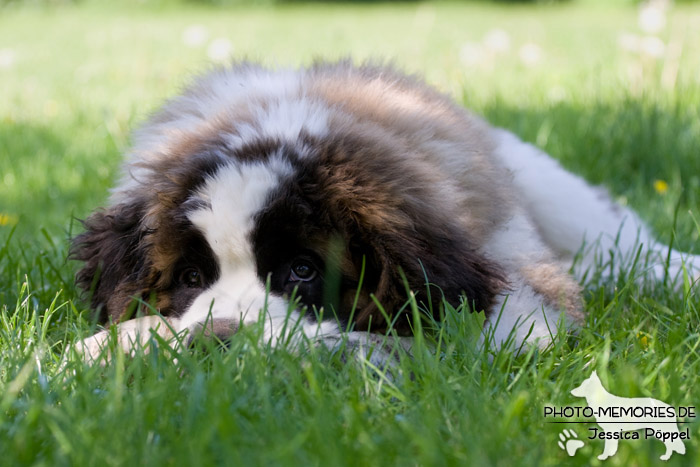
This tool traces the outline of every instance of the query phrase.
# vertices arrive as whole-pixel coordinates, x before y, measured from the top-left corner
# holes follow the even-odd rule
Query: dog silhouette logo
[[[590,377],[585,380],[576,388],[571,391],[571,395],[584,398],[590,408],[600,429],[590,428],[593,433],[590,439],[598,438],[605,440],[604,452],[597,459],[604,460],[616,453],[619,439],[639,439],[640,435],[636,430],[643,430],[645,439],[653,437],[663,442],[666,448],[665,453],[659,459],[668,460],[674,452],[685,455],[685,446],[682,439],[689,439],[688,429],[684,432],[679,431],[676,420],[676,414],[672,406],[656,399],[647,397],[633,398],[620,397],[607,392],[595,370]]]

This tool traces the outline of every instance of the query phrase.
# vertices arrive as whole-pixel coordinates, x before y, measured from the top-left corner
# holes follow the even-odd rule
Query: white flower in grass
[[[484,63],[485,59],[485,53],[483,48],[481,44],[473,42],[468,42],[463,44],[460,50],[459,55],[460,59],[462,63],[469,66],[473,66],[478,65]]]
[[[182,36],[182,40],[183,44],[189,47],[196,47],[203,46],[209,38],[209,32],[204,26],[195,24],[187,27],[183,32]]]
[[[668,5],[667,1],[657,0],[643,3],[639,10],[638,23],[641,30],[648,34],[656,34],[662,31],[666,24],[666,10]]]
[[[490,51],[496,54],[501,53],[505,53],[510,50],[511,42],[509,34],[505,31],[501,29],[492,29],[484,36],[483,45]]]
[[[626,33],[622,33],[618,38],[618,46],[623,50],[627,52],[638,54],[657,59],[663,57],[666,50],[666,45],[659,37],[653,36],[648,36],[642,37],[634,34]]]
[[[7,69],[11,68],[14,64],[16,60],[16,54],[14,50],[7,48],[3,49],[0,49],[0,69]]]
[[[520,47],[519,52],[519,57],[522,63],[527,66],[534,66],[538,64],[542,61],[544,55],[541,47],[534,43],[526,43]]]
[[[223,38],[217,38],[210,43],[207,49],[207,54],[210,59],[216,62],[224,62],[228,61],[232,57],[233,51],[233,46],[230,40]]]

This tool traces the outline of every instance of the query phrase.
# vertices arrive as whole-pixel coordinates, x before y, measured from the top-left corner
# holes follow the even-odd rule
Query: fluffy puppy
[[[405,336],[411,333],[410,315],[402,310],[409,290],[438,318],[443,298],[454,305],[465,299],[471,309],[485,311],[497,344],[509,339],[546,342],[561,318],[569,324],[582,320],[578,281],[567,273],[584,240],[599,241],[602,252],[615,248],[628,255],[642,241],[645,254],[657,260],[668,250],[654,242],[637,215],[611,202],[604,193],[562,169],[554,160],[506,131],[491,127],[418,79],[381,66],[358,66],[343,62],[317,64],[308,68],[273,70],[245,62],[208,73],[167,104],[136,133],[133,146],[107,208],[94,212],[84,223],[86,231],[73,240],[72,257],[85,262],[76,279],[89,292],[102,321],[120,321],[117,334],[125,350],[148,338],[152,330],[164,336],[204,328],[225,339],[246,323],[264,321],[266,339],[287,338],[290,328],[315,340],[334,344],[344,332],[358,347],[371,340],[367,331],[382,333],[390,327]],[[82,342],[87,359],[97,357],[108,336],[104,331]],[[124,321],[137,301],[152,303],[162,316],[147,316]],[[682,258],[675,250],[671,254],[671,274],[676,274]],[[582,257],[583,271],[596,262],[593,250]],[[696,256],[685,259],[691,269],[700,263]],[[654,273],[664,273],[660,259]]]

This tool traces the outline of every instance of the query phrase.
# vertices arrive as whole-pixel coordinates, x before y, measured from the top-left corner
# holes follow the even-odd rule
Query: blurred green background
[[[247,58],[278,66],[298,66],[319,58],[389,59],[402,68],[419,74],[475,111],[539,145],[594,183],[606,183],[621,202],[637,207],[659,232],[668,232],[679,206],[679,237],[685,248],[694,248],[699,232],[686,210],[697,206],[700,190],[700,115],[700,4],[655,2],[658,8],[643,8],[632,1],[500,2],[320,3],[284,2],[271,6],[241,5],[221,7],[214,1],[145,1],[109,2],[96,0],[69,2],[37,1],[9,2],[0,13],[0,241],[14,225],[19,238],[34,239],[48,235],[57,243],[65,242],[75,217],[81,218],[104,201],[132,132],[149,113],[196,74],[232,59]]]

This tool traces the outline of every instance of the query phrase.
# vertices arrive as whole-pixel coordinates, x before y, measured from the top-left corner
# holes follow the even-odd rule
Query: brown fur
[[[531,287],[545,298],[547,304],[565,310],[567,315],[580,324],[583,320],[582,303],[580,295],[581,289],[580,285],[570,276],[566,274],[561,265],[550,263],[540,263],[528,267],[522,268],[521,273]]]
[[[406,165],[414,165],[426,184],[441,188],[443,192],[438,194],[441,204],[454,201],[456,217],[475,241],[483,241],[491,231],[508,217],[511,202],[499,167],[495,167],[489,159],[493,146],[486,124],[454,104],[452,100],[429,87],[416,78],[397,73],[384,67],[369,66],[357,68],[347,61],[337,65],[318,65],[312,74],[312,90],[324,100],[347,111],[330,124],[334,128],[357,135],[368,133],[386,141],[401,142]],[[452,180],[461,180],[460,186],[451,186]]]
[[[210,85],[222,76],[215,71],[165,106],[139,134],[132,162],[110,208],[94,213],[85,223],[86,231],[73,241],[73,258],[86,262],[77,277],[82,288],[93,291],[92,302],[104,318],[120,319],[134,297],[153,301],[164,315],[182,313],[191,296],[176,291],[177,272],[189,254],[182,241],[197,241],[187,217],[187,202],[205,180],[226,163],[264,161],[274,153],[283,153],[297,174],[270,197],[270,216],[256,219],[267,226],[253,233],[254,241],[261,246],[258,272],[264,283],[267,264],[275,259],[263,237],[283,233],[280,242],[296,237],[297,246],[327,258],[333,238],[341,238],[344,245],[336,259],[343,280],[337,310],[343,319],[352,319],[357,329],[383,330],[388,325],[371,296],[375,296],[392,318],[407,298],[406,284],[438,318],[442,297],[456,304],[463,294],[476,310],[489,310],[497,295],[508,292],[508,273],[483,251],[490,234],[511,216],[514,203],[501,169],[489,157],[494,147],[487,125],[415,78],[403,75],[385,67],[356,67],[344,62],[337,64],[319,64],[304,73],[299,96],[321,102],[332,109],[329,134],[320,139],[303,132],[295,142],[260,137],[232,151],[224,138],[239,134],[241,125],[256,125],[254,109],[264,109],[273,103],[271,96],[252,96],[238,106],[226,107],[187,129],[173,129],[170,124],[188,114],[200,118],[200,112],[191,102],[206,97]],[[534,290],[575,314],[578,309],[578,290],[566,274],[545,264],[524,272]],[[410,321],[403,316],[396,323],[401,331],[410,332]],[[363,260],[367,267],[362,291],[358,284]],[[240,70],[256,70],[253,65],[241,64]],[[294,209],[284,202],[295,199]],[[351,309],[357,295],[359,307]],[[131,170],[136,183],[128,179]]]

